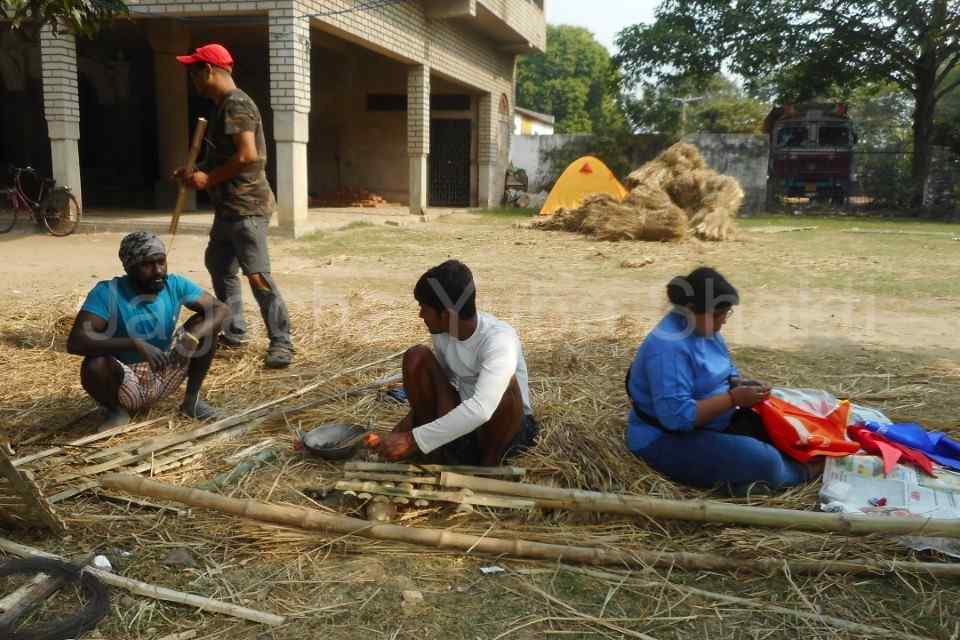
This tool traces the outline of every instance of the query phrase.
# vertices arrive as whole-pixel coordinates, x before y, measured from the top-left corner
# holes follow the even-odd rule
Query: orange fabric
[[[589,156],[585,156],[571,163],[559,178],[540,211],[541,216],[551,215],[561,208],[569,209],[578,208],[586,197],[593,194],[608,194],[620,202],[626,197],[627,191],[608,167],[599,159]]]
[[[781,399],[771,396],[756,407],[771,440],[778,449],[792,458],[801,462],[807,462],[818,456],[842,457],[856,453],[860,448],[860,444],[852,441],[847,436],[847,423],[850,410],[849,401],[842,401],[828,416],[823,418],[799,408]]]

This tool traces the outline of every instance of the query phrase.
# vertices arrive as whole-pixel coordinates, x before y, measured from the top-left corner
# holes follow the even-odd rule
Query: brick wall
[[[58,122],[79,123],[80,117],[78,90],[77,61],[75,40],[72,34],[63,34],[56,35],[47,27],[41,34],[42,70],[44,106],[45,116],[48,122]]]
[[[300,49],[296,39],[310,38],[304,23],[312,22],[317,27],[376,50],[407,64],[427,64],[435,73],[468,85],[479,91],[513,96],[515,54],[500,50],[500,44],[473,30],[459,25],[456,21],[427,19],[422,3],[413,0],[362,12],[336,13],[353,8],[360,0],[242,0],[235,2],[191,3],[160,0],[130,0],[131,13],[169,13],[189,16],[234,13],[248,14],[269,12],[271,37],[290,45],[271,55],[271,71],[283,76],[275,83],[271,79],[271,89],[279,94],[271,99],[274,108],[309,110],[309,91],[297,90],[297,79],[306,79],[309,68],[309,46]],[[496,6],[502,18],[517,21],[517,30],[533,29],[529,37],[535,41],[545,39],[543,13],[529,0],[500,0],[503,6]],[[292,72],[287,68],[291,63],[296,67]]]
[[[428,19],[420,2],[408,2],[357,13],[333,13],[353,7],[357,0],[306,0],[310,13],[334,14],[313,18],[319,27],[338,33],[362,44],[369,45],[407,63],[428,64],[434,72],[469,85],[481,91],[512,92],[514,55],[500,50],[497,43],[472,30],[458,26],[454,21]]]
[[[408,75],[407,96],[408,94],[407,129],[408,151],[410,155],[428,155],[430,151],[429,129],[430,125],[430,68],[424,65],[418,65],[410,68]]]
[[[271,10],[269,14],[270,66],[270,100],[273,111],[292,111],[309,114],[311,101],[310,82],[310,25],[301,2],[289,2],[287,7]]]
[[[545,24],[545,15],[542,7],[532,0],[477,0],[482,5],[541,50],[546,47]]]

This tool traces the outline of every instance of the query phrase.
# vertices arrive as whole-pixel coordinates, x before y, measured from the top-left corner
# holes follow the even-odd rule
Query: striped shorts
[[[123,380],[118,391],[118,400],[120,405],[129,411],[137,411],[152,406],[178,389],[187,376],[189,363],[172,363],[157,371],[153,371],[147,361],[130,365],[118,361],[123,371]]]

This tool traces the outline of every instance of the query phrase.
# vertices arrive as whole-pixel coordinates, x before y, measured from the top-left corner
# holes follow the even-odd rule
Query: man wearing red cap
[[[191,188],[208,192],[215,207],[215,217],[204,259],[218,298],[230,306],[232,316],[225,325],[219,341],[227,346],[241,346],[246,343],[241,284],[237,274],[240,269],[248,280],[268,331],[270,343],[264,362],[270,368],[286,367],[292,362],[293,353],[287,308],[272,277],[267,242],[267,227],[276,207],[275,197],[266,178],[267,152],[260,111],[251,98],[237,87],[232,76],[233,58],[223,45],[207,44],[189,55],[177,56],[177,60],[188,67],[188,72],[197,93],[216,104],[206,136],[207,148],[204,160],[194,171],[178,170],[175,175]]]

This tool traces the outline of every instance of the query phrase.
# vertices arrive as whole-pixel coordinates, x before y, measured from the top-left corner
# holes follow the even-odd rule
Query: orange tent
[[[541,216],[551,215],[560,208],[576,208],[581,204],[585,197],[594,194],[608,194],[620,200],[627,196],[627,191],[608,167],[600,160],[591,156],[585,156],[573,162],[559,178],[540,211]]]

